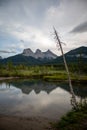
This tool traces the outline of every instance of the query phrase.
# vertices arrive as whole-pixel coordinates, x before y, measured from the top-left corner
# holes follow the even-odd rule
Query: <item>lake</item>
[[[68,84],[62,83],[51,83],[39,80],[33,80],[23,79],[19,80],[15,79],[17,80],[5,81],[0,82],[0,115],[10,115],[14,116],[31,117],[44,117],[52,119],[58,119],[67,112],[72,109],[71,103],[70,102],[71,96]],[[87,87],[86,85],[82,85],[78,84],[73,86],[74,90],[77,100],[83,99],[87,97]]]

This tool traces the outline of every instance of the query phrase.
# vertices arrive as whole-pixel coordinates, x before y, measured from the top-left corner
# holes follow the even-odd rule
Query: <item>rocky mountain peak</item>
[[[25,49],[24,49],[22,54],[25,56],[30,56],[34,57],[34,55],[33,51],[29,48]]]
[[[49,49],[45,52],[48,53],[52,53]]]
[[[58,56],[56,55],[48,49],[46,52],[44,52],[45,57],[50,59],[54,59]]]
[[[22,54],[22,55],[27,56],[31,56],[37,59],[40,58],[42,59],[45,58],[53,59],[57,57],[57,55],[56,55],[49,50],[48,50],[45,52],[43,52],[39,49],[36,50],[35,53],[29,48],[26,49],[25,48]]]
[[[41,50],[39,49],[37,49],[35,53],[41,53]]]
[[[37,49],[35,53],[35,58],[43,58],[43,54],[40,49]]]
[[[24,48],[23,53],[31,53],[33,51],[29,48],[25,49]]]

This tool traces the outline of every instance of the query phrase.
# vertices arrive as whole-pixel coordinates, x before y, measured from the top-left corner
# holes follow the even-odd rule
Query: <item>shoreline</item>
[[[20,79],[20,77],[0,77],[0,81],[5,80],[16,79]]]
[[[48,119],[43,117],[24,117],[12,116],[4,115],[0,115],[0,130],[16,130],[14,129],[19,130],[53,130],[53,127],[52,129],[50,123],[52,122],[56,122],[52,119]]]
[[[32,76],[30,77],[31,76],[27,77],[16,77],[10,76],[12,77],[0,77],[0,81],[10,80],[17,79],[38,79],[36,80],[41,79],[47,82],[68,82],[67,78],[66,80],[64,79],[63,79],[59,78],[61,79],[53,78],[45,78],[39,77],[37,78]],[[87,80],[81,79],[77,80],[79,79],[71,79],[72,83],[85,83],[83,84],[87,83]]]

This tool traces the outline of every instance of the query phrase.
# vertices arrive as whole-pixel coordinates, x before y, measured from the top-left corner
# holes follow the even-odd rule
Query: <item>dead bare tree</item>
[[[76,110],[78,106],[78,103],[77,103],[75,95],[73,89],[71,81],[71,79],[68,67],[65,57],[62,46],[62,42],[61,42],[57,32],[55,28],[53,26],[55,37],[55,39],[57,43],[58,48],[59,46],[58,50],[60,48],[62,55],[65,67],[67,73],[69,85],[70,87],[70,91],[72,96],[71,101],[71,103]]]

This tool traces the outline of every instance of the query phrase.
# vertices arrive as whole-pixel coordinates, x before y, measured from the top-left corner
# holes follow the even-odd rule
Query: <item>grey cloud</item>
[[[34,38],[37,36],[33,35],[34,27],[38,34],[38,32],[37,30],[41,31],[42,33],[46,35],[46,32],[49,40],[49,35],[51,28],[53,25],[57,28],[60,33],[65,35],[65,40],[68,36],[67,32],[73,28],[72,32],[81,32],[85,30],[86,32],[87,28],[80,24],[81,25],[78,24],[82,21],[86,21],[87,19],[87,0],[0,0],[0,47],[3,51],[6,47],[6,45],[9,45],[13,44],[17,47],[15,50],[19,51],[18,49],[22,50],[21,45],[21,44],[25,46],[23,47],[29,47],[34,49],[36,46],[40,47],[40,44],[38,43],[33,43],[33,40],[31,42],[31,39],[36,39]],[[32,35],[32,38],[28,40],[28,41],[19,36],[20,34],[24,35],[27,33],[29,29],[29,37],[30,36]],[[45,45],[41,45],[42,48],[45,48]],[[20,45],[16,42],[20,41]],[[76,25],[79,25],[79,26],[78,26],[76,28]],[[81,27],[78,29],[79,28],[80,25]],[[81,29],[81,28],[85,28],[83,29]],[[29,28],[31,29],[30,31]],[[18,38],[17,36],[18,34]]]
[[[5,2],[5,0],[0,0],[0,6],[2,6]]]
[[[10,2],[12,0],[0,0],[0,6],[3,6]]]
[[[27,26],[36,26],[38,29],[38,27],[42,27],[42,26],[44,19],[46,10],[51,6],[55,6],[59,5],[61,0],[0,0],[0,6],[1,4],[0,13],[0,23],[1,21],[0,25],[2,28],[2,30],[10,29],[6,31],[10,31],[16,29],[18,31],[23,32],[22,27]],[[14,26],[18,25],[17,26],[17,27]]]
[[[13,51],[12,51],[0,50],[0,53],[17,53]]]
[[[60,2],[60,0],[0,0],[2,1],[1,4],[2,6],[3,4],[2,8],[3,7],[1,11],[3,11],[4,15],[2,16],[7,15],[8,19],[11,19],[11,17],[8,16],[15,16],[13,17],[12,18],[13,19],[15,18],[19,20],[22,19],[24,22],[24,19],[28,19],[25,21],[29,21],[28,22],[32,20],[34,20],[34,24],[35,22],[39,17],[39,21],[41,17],[42,18],[43,18],[46,11],[50,6],[55,6],[59,4]],[[7,1],[9,2],[6,2]]]
[[[85,22],[80,24],[74,28],[71,32],[72,33],[80,33],[87,32],[87,21]]]

